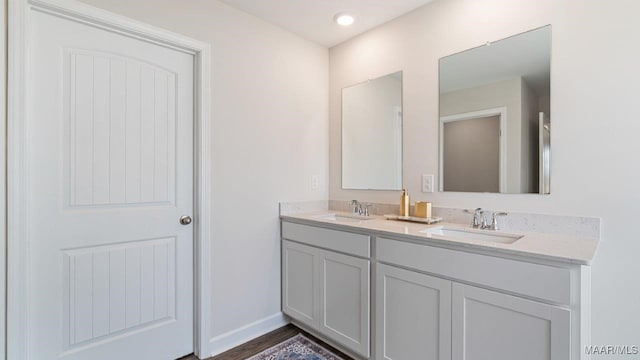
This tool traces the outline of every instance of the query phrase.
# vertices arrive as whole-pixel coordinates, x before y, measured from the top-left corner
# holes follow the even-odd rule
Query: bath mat
[[[299,334],[278,344],[256,355],[246,359],[247,360],[343,360],[342,358],[334,354],[328,350],[305,337],[301,334]]]

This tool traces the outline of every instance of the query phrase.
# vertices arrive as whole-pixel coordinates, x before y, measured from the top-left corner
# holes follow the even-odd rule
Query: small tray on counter
[[[393,220],[406,221],[422,223],[429,224],[433,224],[442,221],[442,217],[429,217],[425,218],[412,216],[402,216],[390,214],[385,214],[384,217],[388,220]]]

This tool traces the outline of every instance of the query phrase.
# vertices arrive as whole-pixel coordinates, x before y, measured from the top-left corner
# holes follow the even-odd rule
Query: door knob
[[[180,217],[180,224],[184,225],[188,225],[191,224],[192,220],[192,218],[191,217],[187,215],[184,215]]]

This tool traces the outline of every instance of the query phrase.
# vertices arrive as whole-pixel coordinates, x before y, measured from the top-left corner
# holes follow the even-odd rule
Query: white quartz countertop
[[[351,214],[337,211],[319,211],[306,213],[282,215],[282,220],[334,228],[340,230],[364,231],[373,233],[377,236],[387,236],[414,241],[423,241],[429,245],[453,247],[463,250],[472,251],[492,252],[497,254],[518,255],[574,264],[591,265],[598,245],[598,240],[594,239],[575,237],[568,235],[562,235],[516,231],[505,231],[479,230],[483,233],[495,234],[522,235],[520,239],[510,244],[470,239],[466,239],[432,235],[420,232],[427,229],[437,227],[443,227],[478,231],[467,225],[443,222],[429,225],[427,224],[393,220],[388,220],[381,216],[370,216],[370,220],[354,221],[344,221],[324,219],[322,217],[331,214],[351,216]]]

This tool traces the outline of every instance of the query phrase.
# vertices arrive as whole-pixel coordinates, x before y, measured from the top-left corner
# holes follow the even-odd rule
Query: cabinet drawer
[[[282,238],[336,251],[357,256],[370,258],[370,236],[310,226],[287,222],[282,222]]]
[[[407,242],[383,238],[378,238],[376,244],[377,260],[397,265],[474,283],[490,287],[563,304],[571,304],[570,270],[562,268],[524,262],[489,256],[469,253]]]

